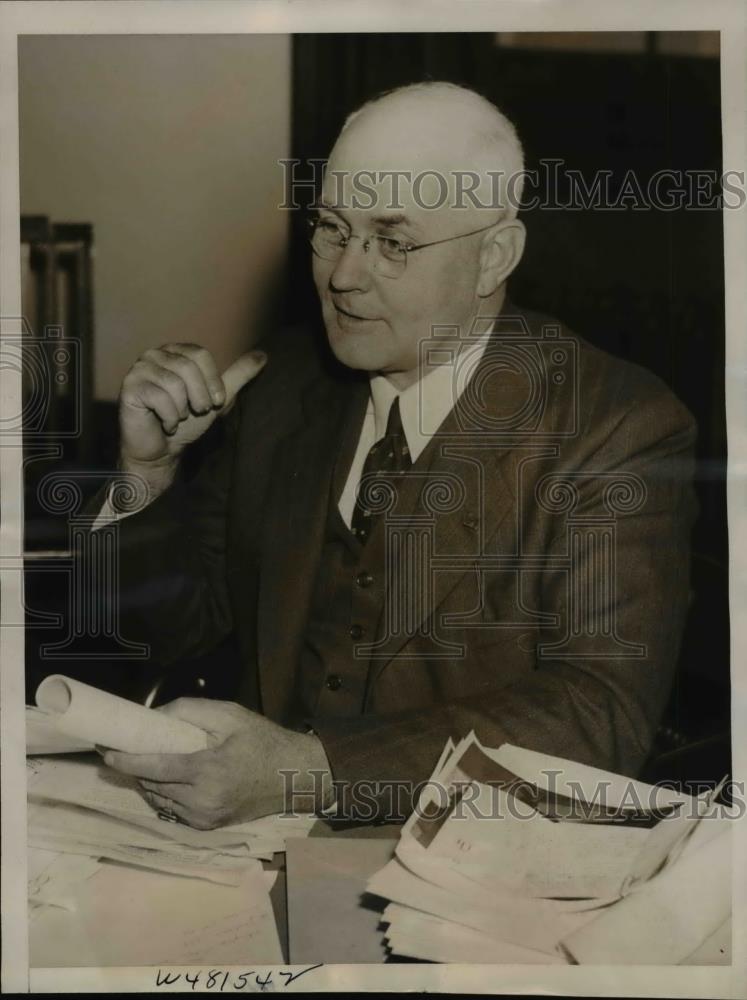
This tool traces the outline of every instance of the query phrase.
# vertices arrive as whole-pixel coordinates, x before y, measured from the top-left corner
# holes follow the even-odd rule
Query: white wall
[[[27,36],[19,40],[20,180],[22,214],[48,214],[54,221],[92,222],[94,230],[95,397],[115,399],[124,372],[144,348],[171,340],[201,342],[213,349],[222,366],[232,360],[252,338],[252,328],[270,278],[281,263],[287,236],[287,213],[277,209],[283,193],[278,159],[288,155],[290,139],[290,37],[277,35],[233,36]]]

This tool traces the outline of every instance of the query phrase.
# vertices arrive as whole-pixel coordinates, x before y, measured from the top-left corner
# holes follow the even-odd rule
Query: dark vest
[[[360,715],[363,711],[369,671],[369,658],[356,653],[356,648],[374,640],[382,607],[384,580],[384,520],[379,523],[364,546],[357,540],[340,515],[338,504],[357,446],[362,425],[351,425],[345,431],[331,480],[328,495],[324,541],[315,580],[297,676],[298,691],[304,719]]]

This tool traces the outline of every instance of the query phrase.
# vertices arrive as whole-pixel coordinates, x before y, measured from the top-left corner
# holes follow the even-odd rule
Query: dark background
[[[510,296],[518,305],[552,314],[597,346],[647,367],[666,381],[692,412],[699,425],[696,484],[701,511],[693,533],[692,602],[677,679],[648,777],[719,777],[728,766],[729,698],[728,552],[725,489],[726,434],[724,404],[724,292],[722,221],[718,207],[709,210],[583,211],[536,209],[521,213],[529,234],[524,259],[510,282]],[[326,157],[346,115],[378,92],[423,79],[449,80],[474,88],[496,103],[515,124],[524,146],[527,170],[537,168],[540,160],[559,159],[590,181],[597,170],[611,170],[613,191],[631,169],[643,185],[658,170],[721,171],[720,71],[718,58],[662,53],[653,34],[640,52],[571,51],[498,47],[493,34],[296,35],[293,43],[292,156],[302,160]],[[310,276],[309,250],[295,214],[285,281],[281,283],[273,316],[280,321],[308,320],[319,312]],[[91,432],[89,467],[108,468],[117,447],[114,405],[99,403]],[[228,646],[210,662],[180,674],[180,686],[198,676],[211,679],[203,692],[228,697],[235,663]],[[106,667],[109,686],[137,696],[151,684],[156,667],[121,663]],[[57,668],[39,657],[38,645],[55,637],[29,628],[27,676],[30,695],[41,677]],[[28,575],[30,599],[45,608],[56,601],[41,573]],[[100,676],[98,664],[79,664],[77,676]],[[29,537],[36,538],[56,529],[33,524],[33,504]],[[538,188],[540,200],[552,192]],[[175,693],[175,682],[162,693]]]

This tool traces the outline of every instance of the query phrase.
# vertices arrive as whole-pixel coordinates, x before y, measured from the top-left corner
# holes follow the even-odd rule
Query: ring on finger
[[[174,809],[174,801],[148,789],[144,789],[143,793],[146,800],[156,812],[159,818],[165,821],[172,822],[180,822],[180,818]]]

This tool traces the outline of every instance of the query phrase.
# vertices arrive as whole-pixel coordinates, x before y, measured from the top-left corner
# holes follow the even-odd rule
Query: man
[[[208,651],[233,631],[246,669],[238,704],[184,698],[164,708],[211,732],[211,749],[188,756],[105,754],[108,764],[138,778],[153,807],[196,827],[209,827],[280,810],[289,803],[287,772],[294,772],[294,792],[311,791],[316,808],[335,802],[340,816],[402,817],[447,741],[473,730],[487,746],[505,741],[633,774],[645,759],[670,687],[687,600],[693,419],[657,378],[589,346],[551,320],[519,311],[506,300],[506,281],[522,256],[525,229],[515,214],[523,156],[514,129],[499,111],[476,94],[450,84],[430,83],[401,89],[367,104],[348,120],[331,154],[312,231],[313,267],[330,352],[320,354],[308,330],[278,336],[219,374],[207,350],[178,343],[146,352],[125,378],[121,398],[121,469],[145,481],[142,509],[120,520],[122,607],[128,638],[145,638],[165,663]],[[220,443],[194,476],[184,475],[182,452],[228,410]]]

